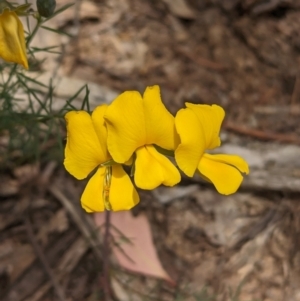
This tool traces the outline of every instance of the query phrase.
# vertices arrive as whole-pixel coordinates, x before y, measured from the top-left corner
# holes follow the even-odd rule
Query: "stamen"
[[[107,166],[105,170],[104,180],[103,191],[103,197],[105,209],[109,211],[110,210],[112,210],[112,207],[109,200],[110,188],[111,184],[112,170],[112,166]]]

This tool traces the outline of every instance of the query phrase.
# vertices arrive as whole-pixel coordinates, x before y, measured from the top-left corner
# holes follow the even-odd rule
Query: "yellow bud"
[[[28,63],[26,53],[26,47],[25,42],[24,31],[23,26],[16,13],[8,10],[4,10],[4,12],[0,16],[0,57],[6,61],[21,64],[24,68],[28,69]]]

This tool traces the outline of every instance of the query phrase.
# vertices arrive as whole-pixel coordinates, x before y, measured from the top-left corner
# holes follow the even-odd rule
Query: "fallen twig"
[[[48,263],[47,259],[44,254],[39,245],[34,235],[34,234],[31,223],[30,224],[29,218],[27,214],[25,214],[24,219],[24,223],[26,228],[27,234],[36,254],[45,270],[54,289],[60,301],[66,301],[65,295],[63,290],[59,284],[51,268]]]
[[[105,229],[103,245],[103,285],[104,295],[105,301],[109,301],[110,299],[110,289],[109,270],[109,251],[110,245],[109,247],[110,231],[110,211],[106,210],[105,213]]]
[[[290,114],[292,114],[294,110],[293,107],[296,104],[300,97],[300,78],[299,73],[296,78],[294,87],[291,99],[290,108]]]
[[[56,185],[51,185],[48,189],[51,194],[57,198],[68,212],[84,237],[86,239],[92,250],[97,259],[102,260],[102,255],[100,250],[99,247],[100,242],[98,240],[98,236],[93,235],[92,230],[88,228],[87,222],[83,220],[83,217],[81,217],[71,200],[68,199],[60,190]]]
[[[59,265],[55,268],[55,273],[57,276],[58,281],[65,280],[67,274],[71,272],[75,267],[84,254],[88,249],[88,247],[85,240],[81,237],[80,237],[67,249],[69,250],[65,253],[60,261]],[[51,284],[47,282],[43,285],[32,295],[23,301],[39,301],[48,291],[51,287]]]
[[[235,132],[240,134],[249,136],[262,140],[267,140],[276,141],[284,143],[289,143],[293,144],[300,145],[300,138],[296,135],[290,135],[282,134],[267,132],[259,130],[248,128],[228,122],[227,122],[223,125],[226,130]]]
[[[255,6],[254,7],[251,12],[254,15],[259,15],[265,13],[267,13],[272,11],[278,7],[282,1],[283,0],[272,0],[270,1],[264,2]]]
[[[176,48],[176,50],[179,54],[183,55],[192,61],[201,66],[210,69],[215,70],[222,71],[226,70],[226,67],[223,65],[219,63],[214,62],[205,58],[194,55],[185,50],[180,48]]]

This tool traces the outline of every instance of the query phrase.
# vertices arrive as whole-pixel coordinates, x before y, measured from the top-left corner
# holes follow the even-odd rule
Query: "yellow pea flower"
[[[10,11],[6,9],[0,16],[0,56],[3,60],[20,64],[25,68],[28,69],[28,63],[26,53],[26,47],[25,42],[24,31],[23,26],[17,15],[14,11]]]
[[[209,154],[204,151],[211,150],[221,145],[221,141],[219,135],[221,124],[225,115],[224,111],[220,106],[214,105],[201,105],[186,103],[186,108],[179,110],[175,117],[175,123],[176,129],[180,137],[180,143],[175,152],[175,159],[179,167],[187,176],[192,177],[197,169],[203,178],[213,183],[219,193],[226,195],[236,192],[243,179],[242,173],[249,174],[249,168],[247,162],[242,158],[236,155],[218,154]]]
[[[127,91],[118,96],[108,107],[104,116],[106,122],[108,133],[107,145],[110,153],[115,162],[122,163],[126,162],[135,154],[136,156],[134,178],[136,184],[139,188],[146,189],[153,189],[157,187],[161,184],[172,186],[176,184],[180,181],[180,174],[178,170],[169,159],[156,150],[155,145],[167,150],[174,150],[178,139],[175,129],[174,118],[162,103],[160,95],[160,90],[158,86],[153,86],[146,89],[143,96],[137,91]]]
[[[88,212],[98,212],[111,209],[115,211],[124,210],[129,210],[139,202],[139,197],[129,177],[120,164],[115,164],[108,167],[102,164],[112,159],[107,150],[107,131],[103,117],[108,105],[101,105],[96,108],[91,115],[84,111],[70,111],[65,116],[67,127],[67,141],[65,151],[65,155],[64,166],[68,172],[78,179],[85,179],[91,172],[97,168],[95,173],[90,179],[82,195],[81,200],[82,207]]]

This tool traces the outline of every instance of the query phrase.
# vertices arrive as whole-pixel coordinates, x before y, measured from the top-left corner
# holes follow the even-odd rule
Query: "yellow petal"
[[[241,171],[246,173],[249,172],[247,163],[243,159],[238,156],[232,155],[214,155],[204,154],[201,159],[198,168],[199,172],[206,178],[212,182],[220,194],[228,195],[236,192],[242,182],[243,178]]]
[[[110,156],[107,149],[107,131],[104,118],[104,115],[108,106],[104,104],[95,108],[95,109],[92,114],[92,120],[95,131],[98,137],[100,143],[100,147],[98,151],[100,156],[104,158],[104,161],[110,160]]]
[[[105,118],[108,132],[108,138],[107,143],[108,149],[112,157],[116,162],[121,163],[127,162],[137,148],[145,144],[146,140],[145,119],[143,107],[143,101],[139,92],[135,91],[127,91],[118,96],[108,107],[105,113],[104,118]]]
[[[65,151],[65,155],[64,166],[68,172],[78,179],[83,179],[94,169],[100,164],[104,162],[107,159],[101,155],[101,146],[93,124],[91,116],[86,111],[71,111],[65,115],[67,126],[67,141]]]
[[[0,16],[0,57],[9,62],[13,62],[19,64],[21,64],[24,68],[28,69],[28,63],[26,53],[26,49],[23,26],[16,13],[12,11],[5,10]]]
[[[131,166],[132,165],[134,160],[134,156],[132,156],[128,159],[130,160],[127,160],[127,161],[123,163],[124,165]]]
[[[146,132],[147,137],[146,144],[154,144],[158,145],[163,148],[170,150],[174,150],[178,143],[178,138],[175,130],[174,117],[166,108],[162,102],[160,94],[160,90],[159,86],[155,85],[146,88],[143,97],[144,110],[145,114]]]
[[[199,163],[200,159],[203,154],[205,150],[205,139],[201,124],[198,118],[192,109],[186,108],[178,111],[176,115],[175,120],[176,129],[179,135],[180,139],[180,143],[175,152],[175,159],[178,166],[187,176],[192,177],[196,170]]]
[[[224,109],[217,105],[211,105],[213,106],[186,103],[187,108],[189,108],[194,111],[198,118],[200,122],[205,139],[205,149],[213,149],[220,146],[221,142],[219,136],[220,128],[225,115]]]
[[[99,168],[89,181],[81,197],[81,204],[84,209],[88,212],[100,212],[104,211],[105,207],[104,208],[103,193],[103,188],[104,178],[105,168]]]
[[[221,154],[207,154],[206,152],[205,156],[210,159],[216,161],[230,165],[234,166],[236,168],[242,173],[249,174],[249,167],[247,162],[241,157],[237,155]]]
[[[171,161],[163,155],[157,152],[153,146],[146,146],[140,148],[136,151],[135,172],[134,177],[136,185],[140,188],[149,190],[154,189],[160,185],[163,184],[167,186],[173,186],[179,182],[181,177],[179,172],[177,168],[173,165]]]
[[[121,165],[117,164],[112,166],[112,175],[110,191],[109,196],[109,200],[113,211],[129,210],[133,207],[139,203],[139,196],[130,178]]]

